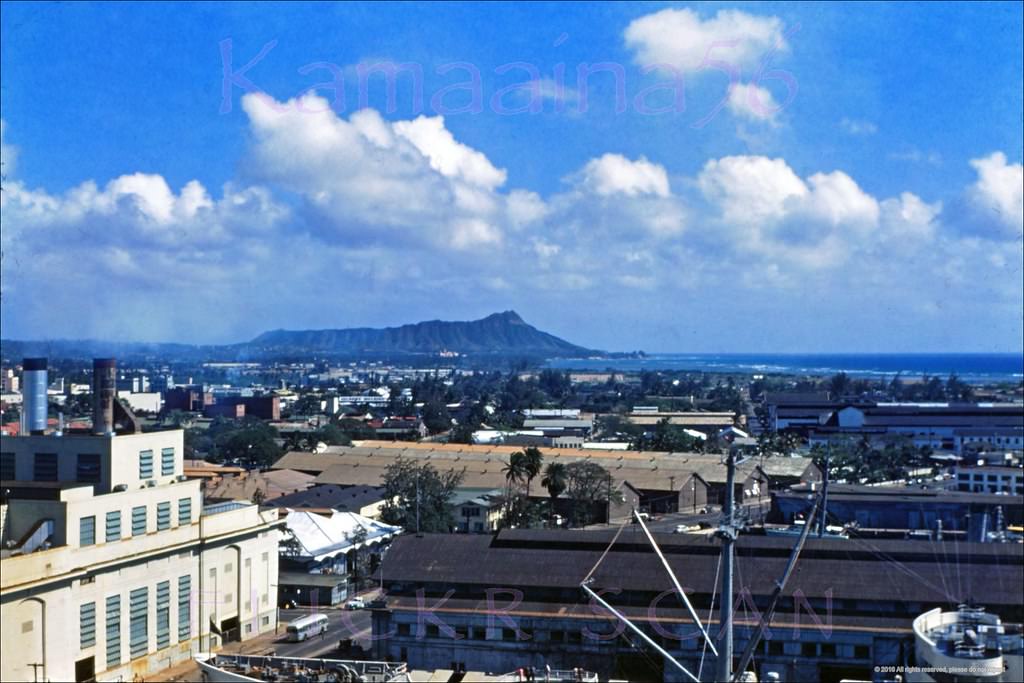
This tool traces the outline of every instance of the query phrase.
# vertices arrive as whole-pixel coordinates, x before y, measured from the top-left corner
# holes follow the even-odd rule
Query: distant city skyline
[[[270,330],[395,326],[427,320],[471,320],[512,308],[536,328],[585,347],[656,352],[1020,352],[1024,346],[1024,100],[1023,11],[1020,3],[838,4],[285,4],[3,4],[0,38],[3,185],[0,313],[4,338],[234,343]]]

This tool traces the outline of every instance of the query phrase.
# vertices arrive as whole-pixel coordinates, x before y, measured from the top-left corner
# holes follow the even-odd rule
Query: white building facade
[[[276,628],[279,525],[276,511],[241,502],[203,507],[200,482],[183,476],[184,434],[182,430],[117,435],[51,434],[0,438],[0,520],[3,548],[0,552],[0,634],[5,650],[0,662],[0,681],[114,681],[146,676],[202,651],[214,650],[227,640],[244,640]]]

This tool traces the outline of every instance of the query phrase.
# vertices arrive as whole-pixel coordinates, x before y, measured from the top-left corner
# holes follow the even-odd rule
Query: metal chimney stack
[[[114,401],[116,397],[116,360],[112,358],[101,359],[97,358],[93,362],[93,435],[114,435]]]
[[[23,409],[25,430],[32,435],[44,435],[47,426],[48,410],[48,400],[47,396],[48,382],[48,366],[46,358],[25,358],[23,361],[22,386]]]

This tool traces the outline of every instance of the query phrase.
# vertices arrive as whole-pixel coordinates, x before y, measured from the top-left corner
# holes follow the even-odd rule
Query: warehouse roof
[[[1020,614],[1020,586],[1024,584],[1024,547],[1019,544],[988,544],[855,539],[841,540],[809,538],[785,594],[791,596],[798,591],[808,598],[828,596],[832,599],[955,605],[973,598],[982,599],[990,611]],[[407,584],[476,585],[566,589],[576,588],[608,547],[616,531],[502,530],[497,536],[463,535],[402,536],[392,546],[383,570],[385,581]],[[593,575],[598,586],[656,594],[671,586],[667,575],[644,536],[629,529],[619,537]],[[788,560],[794,539],[742,535],[736,545],[738,590],[749,589],[753,595],[770,595]],[[693,596],[709,596],[714,591],[720,547],[703,536],[656,534],[661,550]]]

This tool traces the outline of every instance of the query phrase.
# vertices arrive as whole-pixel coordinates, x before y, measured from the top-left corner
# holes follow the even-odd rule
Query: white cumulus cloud
[[[579,183],[599,195],[606,196],[620,194],[630,197],[641,195],[651,195],[666,198],[670,193],[668,177],[663,166],[648,161],[642,157],[634,161],[618,154],[608,153],[589,161],[578,175]]]
[[[1021,163],[1009,164],[1005,155],[1001,152],[994,152],[987,156],[971,160],[970,163],[977,173],[978,178],[969,191],[971,198],[982,211],[990,212],[997,223],[1004,227],[1007,233],[1012,236],[1021,234],[1024,223],[1024,168]]]
[[[789,50],[783,31],[783,23],[781,18],[752,15],[742,11],[729,9],[719,10],[712,18],[702,19],[693,9],[665,9],[633,20],[624,31],[626,45],[635,51],[636,61],[642,65],[667,64],[683,72],[695,72],[710,51],[711,59],[724,60],[738,69],[751,68],[771,49]]]
[[[728,106],[731,112],[740,117],[755,121],[762,121],[769,122],[774,121],[781,109],[769,90],[748,82],[748,84],[738,84],[730,89],[728,102]]]

